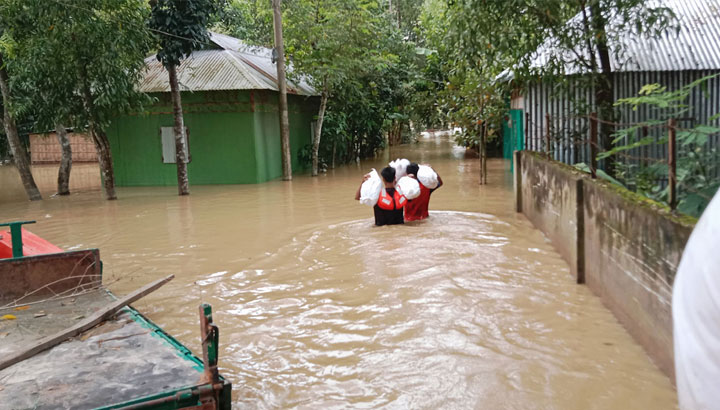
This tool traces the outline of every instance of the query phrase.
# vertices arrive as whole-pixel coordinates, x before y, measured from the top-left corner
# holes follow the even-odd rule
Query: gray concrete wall
[[[643,197],[607,183],[589,180],[584,183],[585,250],[586,282],[591,290],[599,296],[631,334],[645,349],[661,370],[674,380],[674,374],[671,301],[672,295],[672,284],[686,243],[695,224],[691,218],[684,219],[671,215],[668,210]]]
[[[583,240],[579,240],[583,237],[582,189],[578,189],[584,174],[563,164],[549,161],[537,154],[517,151],[515,155],[516,167],[516,199],[518,203],[517,210],[522,213],[540,230],[549,238],[563,258],[570,266],[571,272],[576,278],[579,284],[584,282]]]
[[[536,227],[545,233],[562,256],[578,274],[578,283],[585,283],[604,303],[642,346],[662,371],[674,380],[672,334],[671,298],[673,280],[686,243],[694,226],[695,219],[671,214],[667,208],[646,198],[605,182],[596,180],[563,164],[548,160],[535,153],[519,152],[514,159],[520,165],[516,180],[516,198],[519,208]]]

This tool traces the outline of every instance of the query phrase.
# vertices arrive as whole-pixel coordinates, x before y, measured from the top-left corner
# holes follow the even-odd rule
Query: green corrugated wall
[[[183,92],[182,96],[185,124],[189,131],[189,148],[191,160],[188,166],[190,184],[239,184],[264,182],[282,176],[279,125],[277,111],[277,92],[257,91],[244,91]],[[108,136],[110,140],[117,186],[171,186],[177,184],[176,165],[163,163],[160,127],[173,127],[173,119],[169,93],[153,95],[158,101],[148,108],[146,114],[118,117],[108,128]],[[297,152],[311,141],[310,126],[318,105],[317,98],[310,99],[300,96],[288,95],[293,172],[300,172],[304,170],[298,160]]]

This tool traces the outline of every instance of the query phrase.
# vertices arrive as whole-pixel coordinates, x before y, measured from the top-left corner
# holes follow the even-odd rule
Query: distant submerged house
[[[191,184],[230,184],[259,183],[277,178],[282,175],[276,68],[271,59],[271,49],[247,46],[239,39],[211,32],[211,45],[204,49],[195,51],[183,61],[178,69],[188,146],[188,171]],[[157,99],[144,113],[116,118],[108,128],[117,186],[157,186],[177,184],[173,127],[174,123],[169,84],[168,74],[154,55],[146,59],[147,68],[139,88]],[[319,103],[315,90],[305,82],[295,83],[288,81],[288,98],[293,171],[303,170],[303,166],[298,159],[298,151],[311,142],[311,131]]]

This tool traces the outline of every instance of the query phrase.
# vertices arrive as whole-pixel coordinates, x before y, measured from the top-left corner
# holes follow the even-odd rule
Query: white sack
[[[675,369],[678,398],[681,409],[718,409],[720,405],[720,297],[720,265],[718,257],[718,243],[720,243],[720,192],[718,192],[707,207],[692,233],[685,247],[674,283],[672,302]]]
[[[396,159],[396,160],[389,163],[389,166],[395,169],[396,173],[395,178],[396,176],[396,180],[398,180],[403,177],[407,175],[406,169],[408,165],[410,165],[410,161],[406,159]]]
[[[380,176],[377,171],[373,168],[369,174],[370,178],[363,182],[361,186],[361,190],[360,203],[371,206],[374,206],[377,202],[384,184],[383,183]]]
[[[435,189],[438,184],[438,180],[437,175],[434,170],[430,167],[425,165],[419,165],[419,168],[417,177],[420,182],[426,187],[430,189]]]
[[[409,200],[417,198],[420,194],[420,187],[418,181],[410,177],[406,176],[399,179],[397,183],[397,187],[404,196]]]

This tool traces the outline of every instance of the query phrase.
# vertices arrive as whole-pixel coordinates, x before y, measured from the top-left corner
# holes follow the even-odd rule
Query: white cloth
[[[673,314],[675,365],[677,388],[680,408],[684,410],[720,409],[720,190],[712,200],[694,229],[688,241],[674,282],[672,308]]]
[[[396,170],[396,181],[403,177],[407,175],[406,171],[407,167],[411,162],[406,159],[395,159],[397,160],[389,162],[389,166]]]
[[[435,172],[431,167],[424,165],[420,165],[418,171],[417,179],[426,187],[430,189],[434,189],[437,188],[438,182],[437,174]]]
[[[404,196],[409,200],[417,198],[420,194],[420,188],[419,184],[417,180],[407,176],[400,178],[397,182],[397,187]]]
[[[374,206],[377,202],[384,184],[383,183],[377,171],[373,168],[369,174],[370,178],[363,182],[361,186],[361,190],[360,203],[371,206]]]

